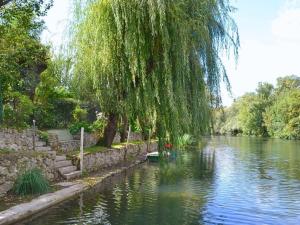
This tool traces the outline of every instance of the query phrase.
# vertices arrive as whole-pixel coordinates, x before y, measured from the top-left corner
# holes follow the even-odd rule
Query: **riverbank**
[[[32,196],[24,198],[25,203],[19,201],[13,202],[13,206],[0,212],[0,225],[5,224],[12,224],[22,220],[62,202],[94,186],[102,183],[106,179],[120,173],[141,163],[146,160],[146,153],[157,150],[157,143],[154,141],[147,143],[139,141],[140,142],[134,142],[127,145],[123,144],[116,145],[116,147],[111,149],[100,147],[87,148],[84,157],[84,168],[83,177],[75,179],[71,182],[61,182],[61,180],[52,183],[52,185],[56,191],[40,196]],[[78,164],[77,152],[76,151],[67,157],[72,158],[74,165]]]
[[[142,160],[138,160],[131,164],[126,166],[122,165],[118,167],[113,168],[101,173],[96,173],[87,177],[70,182],[57,183],[63,188],[55,192],[42,195],[36,198],[29,202],[20,204],[10,208],[4,211],[0,212],[0,225],[4,225],[13,224],[19,221],[21,221],[33,215],[49,208],[73,197],[84,191],[89,189],[97,185],[101,185],[102,182],[108,178],[121,173],[146,161],[146,159]]]

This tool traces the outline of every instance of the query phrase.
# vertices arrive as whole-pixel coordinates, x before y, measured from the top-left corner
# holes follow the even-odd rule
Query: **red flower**
[[[172,148],[172,144],[170,143],[166,143],[165,146],[165,148],[169,148],[168,149]]]

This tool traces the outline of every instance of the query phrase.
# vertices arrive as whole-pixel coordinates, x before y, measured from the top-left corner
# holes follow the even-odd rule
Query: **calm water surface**
[[[207,140],[207,144],[203,149],[193,150],[179,154],[176,160],[167,163],[145,164],[120,176],[115,177],[109,180],[104,185],[95,188],[67,202],[57,206],[31,221],[22,223],[28,225],[80,224],[145,225],[155,225],[220,224],[300,224],[300,142],[252,138],[215,137]]]

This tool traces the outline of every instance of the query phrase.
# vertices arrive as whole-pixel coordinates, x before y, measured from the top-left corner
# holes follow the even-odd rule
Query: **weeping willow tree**
[[[78,0],[75,5],[75,18],[72,33],[72,43],[74,58],[74,79],[79,92],[83,91],[87,88],[92,91],[99,102],[102,110],[107,115],[108,123],[104,133],[103,143],[107,146],[111,145],[116,132],[118,120],[124,116],[131,120],[138,121],[141,125],[154,131],[162,144],[164,140],[174,141],[180,135],[187,133],[198,136],[204,133],[208,130],[210,119],[210,103],[211,95],[220,100],[220,82],[224,81],[229,86],[226,72],[220,59],[221,54],[233,52],[237,56],[239,44],[238,34],[236,25],[230,14],[233,10],[227,0],[100,0],[88,1]]]

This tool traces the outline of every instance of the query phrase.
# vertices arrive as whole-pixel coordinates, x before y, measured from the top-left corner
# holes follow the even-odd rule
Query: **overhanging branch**
[[[4,6],[13,0],[0,0],[0,8]]]

